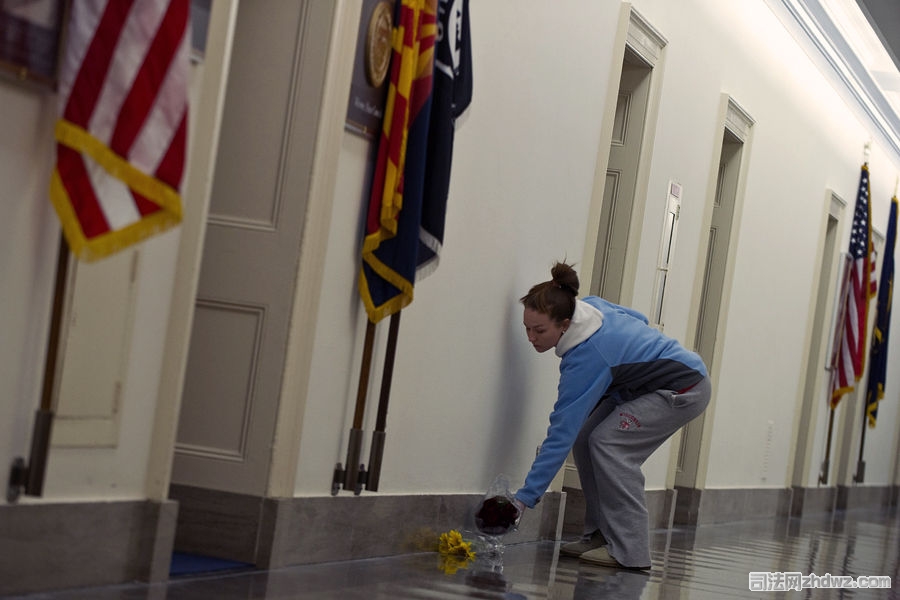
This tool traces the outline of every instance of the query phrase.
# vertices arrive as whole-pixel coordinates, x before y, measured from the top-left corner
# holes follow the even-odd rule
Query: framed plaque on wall
[[[66,0],[0,0],[0,73],[17,80],[55,88],[62,39],[64,16],[67,5]]]
[[[346,129],[370,139],[377,137],[383,119],[392,49],[391,41],[395,0],[364,0],[361,15],[346,121]]]

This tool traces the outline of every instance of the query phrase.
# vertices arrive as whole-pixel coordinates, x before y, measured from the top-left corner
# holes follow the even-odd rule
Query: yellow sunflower
[[[451,530],[448,532],[441,534],[438,549],[441,554],[445,556],[457,556],[469,560],[475,558],[475,553],[471,547],[471,543],[464,540],[460,532],[456,530]]]

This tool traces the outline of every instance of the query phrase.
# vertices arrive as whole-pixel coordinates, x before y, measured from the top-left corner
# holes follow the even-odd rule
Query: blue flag
[[[433,93],[427,147],[427,162],[425,170],[416,277],[420,279],[429,274],[436,268],[443,243],[446,208],[450,177],[456,119],[466,110],[472,100],[473,82],[468,0],[439,0],[437,20],[438,29],[435,51]]]
[[[875,427],[879,402],[884,396],[884,387],[886,379],[886,374],[888,347],[888,337],[891,313],[894,266],[894,252],[896,235],[898,200],[895,195],[892,200],[882,265],[880,285],[877,302],[876,319],[873,331],[870,362],[866,400],[866,411],[869,427]]]

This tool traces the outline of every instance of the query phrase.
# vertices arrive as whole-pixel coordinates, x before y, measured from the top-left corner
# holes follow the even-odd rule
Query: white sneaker
[[[583,536],[580,540],[564,544],[560,548],[560,554],[566,556],[575,557],[579,557],[586,552],[605,546],[607,542],[599,530],[589,535]]]

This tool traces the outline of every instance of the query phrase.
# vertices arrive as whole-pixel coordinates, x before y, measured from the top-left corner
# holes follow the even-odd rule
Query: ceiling
[[[895,65],[900,69],[900,3],[896,0],[855,0],[888,53]]]
[[[871,124],[870,143],[877,140],[885,143],[895,155],[900,155],[900,0],[765,0],[779,18],[826,76],[830,78],[852,106],[860,110],[860,115]]]
[[[872,84],[868,91],[870,98],[881,106],[881,125],[895,150],[900,151],[900,0],[855,0],[847,3],[857,7],[863,18],[858,20],[849,19],[856,25],[844,30],[849,44],[857,53],[863,69],[871,78]],[[884,101],[879,103],[878,97]]]

